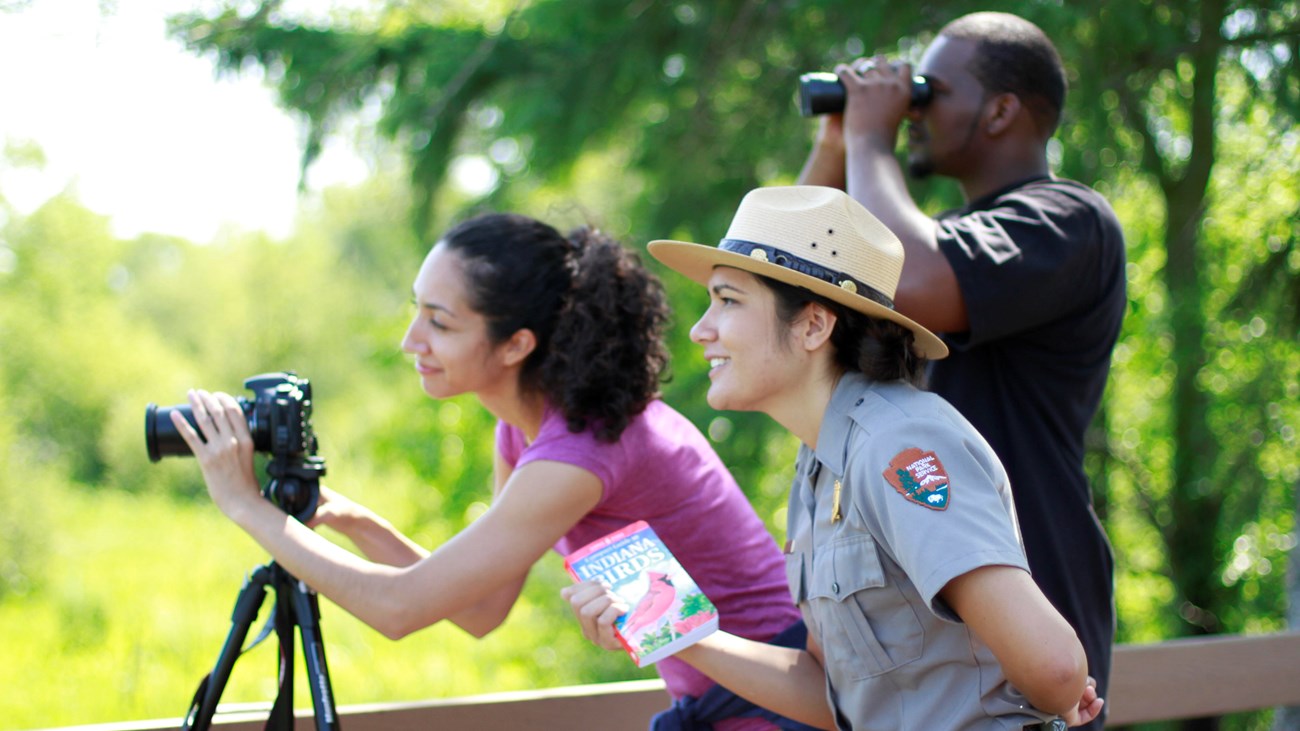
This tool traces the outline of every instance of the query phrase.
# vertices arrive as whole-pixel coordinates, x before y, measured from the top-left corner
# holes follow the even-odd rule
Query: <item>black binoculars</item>
[[[839,113],[843,111],[846,98],[846,91],[842,83],[834,73],[826,72],[810,72],[802,74],[799,78],[799,91],[801,114],[806,117],[832,113]],[[932,95],[932,89],[927,78],[916,74],[911,80],[911,107],[922,107],[929,103]]]

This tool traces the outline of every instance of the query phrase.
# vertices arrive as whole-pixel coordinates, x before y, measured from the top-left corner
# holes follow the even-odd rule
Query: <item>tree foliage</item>
[[[1151,342],[1125,337],[1126,354],[1156,346],[1151,355],[1164,360],[1154,387],[1166,396],[1164,407],[1149,414],[1121,412],[1112,398],[1107,413],[1138,433],[1165,436],[1158,458],[1147,458],[1152,441],[1108,440],[1122,472],[1110,506],[1138,510],[1166,548],[1163,564],[1174,584],[1170,603],[1182,621],[1165,624],[1168,631],[1181,634],[1248,629],[1262,616],[1279,616],[1285,604],[1272,562],[1283,562],[1294,516],[1286,510],[1295,479],[1296,462],[1276,456],[1295,451],[1297,298],[1300,294],[1295,247],[1298,206],[1292,179],[1300,159],[1300,138],[1295,133],[1296,91],[1300,86],[1300,9],[1295,3],[1109,3],[1100,14],[1076,23],[1064,49],[1080,68],[1074,94],[1102,102],[1081,107],[1070,135],[1079,168],[1108,183],[1133,176],[1148,188],[1159,226],[1131,240],[1135,274],[1151,286],[1132,287],[1146,301],[1136,301],[1126,332],[1138,327]],[[1127,53],[1087,53],[1102,39]],[[1117,382],[1133,371],[1121,368]]]

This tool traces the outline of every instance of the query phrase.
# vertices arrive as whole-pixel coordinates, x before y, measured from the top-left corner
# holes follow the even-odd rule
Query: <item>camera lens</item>
[[[165,456],[189,456],[193,453],[172,422],[170,414],[174,411],[180,412],[196,432],[198,428],[189,405],[180,405],[168,407],[159,407],[153,403],[148,403],[146,410],[145,425],[148,456],[152,462],[158,462]]]
[[[146,408],[145,427],[146,446],[150,460],[155,463],[167,456],[192,456],[192,452],[173,423],[170,416],[173,411],[181,413],[192,428],[202,436],[193,415],[191,406],[187,404],[164,407],[160,407],[153,403],[149,403]],[[235,398],[244,413],[255,441],[255,448],[262,449],[267,438],[257,426],[251,413],[253,405],[242,397]]]

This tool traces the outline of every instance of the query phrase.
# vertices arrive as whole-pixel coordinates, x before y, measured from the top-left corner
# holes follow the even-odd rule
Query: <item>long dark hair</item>
[[[797,286],[760,276],[759,280],[774,293],[777,321],[785,326],[792,324],[808,303],[818,303],[836,314],[836,323],[831,335],[831,341],[837,365],[846,371],[857,371],[873,381],[885,381],[902,380],[919,387],[923,386],[926,359],[915,352],[913,331],[891,321],[869,316]]]
[[[538,344],[522,366],[521,379],[524,389],[541,392],[565,417],[569,429],[575,433],[591,428],[599,440],[616,441],[631,419],[656,397],[670,357],[662,339],[670,313],[662,284],[628,248],[592,227],[579,227],[564,236],[546,223],[518,214],[484,214],[456,225],[440,241],[463,259],[471,308],[487,319],[489,340],[499,344],[524,327],[532,331]]]

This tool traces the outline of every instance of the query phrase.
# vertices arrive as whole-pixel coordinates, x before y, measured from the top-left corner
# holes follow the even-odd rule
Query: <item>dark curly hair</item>
[[[670,311],[661,282],[644,266],[637,255],[593,227],[580,227],[563,236],[550,225],[521,214],[484,214],[456,225],[440,241],[463,259],[471,308],[487,319],[489,340],[499,344],[524,327],[533,332],[538,344],[522,366],[521,379],[524,389],[541,393],[564,414],[569,429],[576,433],[590,428],[601,441],[615,442],[633,417],[656,397],[670,358],[663,339]]]
[[[774,293],[777,321],[784,325],[791,325],[808,303],[817,303],[832,311],[837,317],[831,336],[836,362],[844,371],[857,371],[876,382],[902,380],[918,387],[923,386],[926,359],[915,351],[912,331],[892,321],[869,316],[797,286],[760,276],[759,280]],[[871,297],[876,301],[887,306],[887,302]]]
[[[940,29],[940,36],[973,41],[977,49],[969,68],[987,92],[996,93],[1013,92],[1029,107],[1041,131],[1050,137],[1059,123],[1066,96],[1068,84],[1060,56],[1051,41],[1037,25],[1016,15],[998,12],[976,12],[958,18]]]

